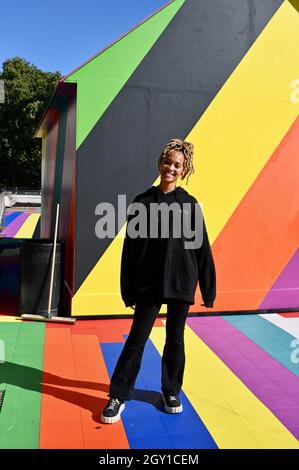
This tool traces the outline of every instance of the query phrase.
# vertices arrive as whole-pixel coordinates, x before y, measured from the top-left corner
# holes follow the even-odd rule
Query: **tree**
[[[40,139],[34,138],[33,135],[52,95],[55,87],[61,76],[60,72],[44,72],[23,58],[17,57],[6,60],[3,64],[0,79],[4,81],[5,93],[5,103],[0,105],[0,186],[21,186],[31,188],[41,188],[41,144]]]

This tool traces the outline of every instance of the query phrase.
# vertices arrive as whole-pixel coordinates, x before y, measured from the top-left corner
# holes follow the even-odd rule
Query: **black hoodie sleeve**
[[[202,298],[205,306],[211,308],[213,307],[213,304],[216,297],[216,273],[215,266],[211,249],[206,228],[205,221],[202,214],[203,241],[201,247],[195,250],[197,260],[198,268],[198,275],[199,285],[201,292]]]
[[[134,239],[128,236],[128,232],[127,228],[129,223],[131,219],[135,217],[135,213],[134,215],[129,215],[127,221],[126,232],[123,245],[121,260],[120,284],[121,288],[121,295],[126,307],[133,305],[136,301],[135,294],[136,277],[137,257],[138,251],[137,247],[138,243],[138,239]],[[133,202],[136,202],[136,198],[135,198]]]

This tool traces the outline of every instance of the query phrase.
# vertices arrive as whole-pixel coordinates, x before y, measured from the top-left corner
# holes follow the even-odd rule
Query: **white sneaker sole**
[[[122,404],[120,407],[119,411],[117,415],[113,417],[105,417],[102,413],[101,416],[101,422],[107,424],[113,424],[119,421],[121,417],[121,414],[125,407],[125,404]]]
[[[178,407],[169,407],[166,402],[164,395],[163,394],[164,407],[166,412],[174,414],[172,413],[181,413],[183,411],[183,407],[182,404]]]

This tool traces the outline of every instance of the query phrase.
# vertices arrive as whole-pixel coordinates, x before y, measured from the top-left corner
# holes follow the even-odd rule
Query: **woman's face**
[[[162,161],[159,165],[159,169],[161,177],[161,181],[169,183],[174,183],[182,175],[184,167],[183,168],[184,160],[184,154],[180,151],[176,150],[172,150],[164,157]]]

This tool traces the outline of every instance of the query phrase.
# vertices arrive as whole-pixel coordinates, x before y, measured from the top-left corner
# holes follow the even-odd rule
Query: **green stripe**
[[[0,417],[0,448],[38,448],[39,444],[40,413],[43,361],[45,329],[45,324],[41,323],[25,322],[8,323],[0,322],[0,340],[4,341],[5,362],[0,364],[0,389],[6,390],[5,396]]]
[[[102,52],[89,62],[66,78],[65,82],[77,83],[76,138],[76,148],[77,150],[91,130],[119,92],[144,57],[149,51],[177,12],[186,0],[174,0],[173,2],[147,20],[110,47]]]

